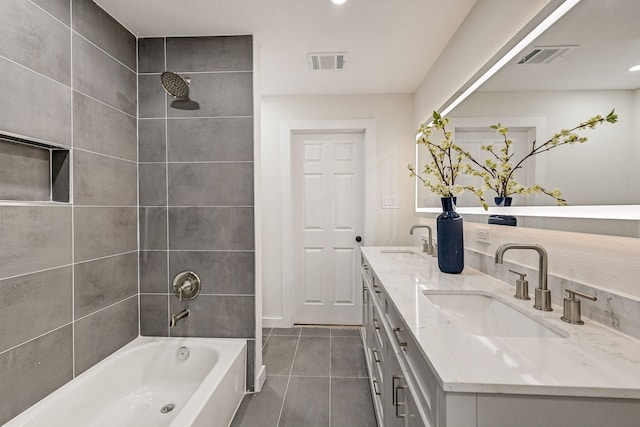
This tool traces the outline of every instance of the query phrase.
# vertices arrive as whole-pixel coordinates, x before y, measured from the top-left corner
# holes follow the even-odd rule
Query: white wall
[[[590,138],[586,143],[560,147],[534,157],[536,168],[535,183],[551,189],[559,187],[570,205],[628,204],[640,204],[640,195],[637,184],[640,180],[640,160],[632,155],[638,140],[632,138],[632,128],[636,126],[638,110],[634,110],[634,91],[611,91],[492,92],[475,92],[449,115],[455,125],[455,117],[488,117],[497,118],[492,124],[498,121],[508,127],[510,118],[529,117],[544,118],[545,128],[539,138],[539,145],[561,130],[571,128],[598,114],[605,115],[615,108],[620,120],[615,124],[604,123],[593,130],[586,130],[579,134]],[[549,197],[538,196],[536,204],[554,205],[555,201]],[[528,166],[532,167],[533,163],[529,161]]]
[[[262,122],[261,127],[261,147],[262,225],[263,233],[262,240],[263,268],[262,285],[264,326],[287,326],[289,307],[283,304],[282,239],[282,224],[283,208],[280,170],[284,168],[290,168],[290,164],[282,164],[280,149],[280,123],[301,120],[356,120],[367,119],[375,121],[376,146],[376,164],[367,164],[366,168],[375,168],[376,181],[373,189],[368,181],[368,190],[375,194],[374,199],[378,201],[376,209],[366,215],[374,215],[375,237],[373,241],[364,236],[366,245],[402,245],[410,243],[408,231],[413,220],[414,203],[413,198],[413,185],[406,168],[407,164],[413,161],[414,152],[413,97],[408,94],[390,95],[316,96],[282,97],[263,97],[261,103]],[[382,196],[396,196],[400,209],[381,209]]]

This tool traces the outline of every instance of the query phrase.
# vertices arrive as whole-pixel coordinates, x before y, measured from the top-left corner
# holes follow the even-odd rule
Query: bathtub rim
[[[90,380],[92,373],[109,364],[116,358],[132,352],[138,347],[149,344],[168,342],[189,346],[189,342],[196,342],[203,344],[225,343],[233,352],[224,359],[231,365],[242,353],[244,370],[243,377],[244,381],[243,385],[244,395],[246,392],[247,338],[214,338],[192,337],[152,337],[139,335],[85,371],[75,377],[48,395],[30,405],[17,415],[6,422],[2,427],[21,427],[41,415],[49,407],[51,403],[55,404],[57,398],[75,387],[78,382]],[[209,387],[207,380],[216,373],[213,367],[203,378],[194,391],[193,395],[179,411],[169,425],[170,427],[176,419],[187,418],[183,411],[191,409],[195,404],[190,404],[206,382]],[[218,378],[215,382],[217,388],[223,378]],[[233,411],[233,415],[238,410],[241,400]],[[216,388],[214,386],[209,394],[213,394]],[[196,399],[200,401],[202,407],[205,403],[201,399]],[[198,414],[194,414],[191,418],[196,418]]]

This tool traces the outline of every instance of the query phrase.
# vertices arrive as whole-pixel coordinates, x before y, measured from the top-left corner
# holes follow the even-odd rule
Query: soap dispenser
[[[530,300],[528,289],[528,282],[525,278],[526,274],[518,272],[513,270],[508,270],[515,274],[519,275],[519,277],[516,281],[516,292],[514,298],[522,300]]]

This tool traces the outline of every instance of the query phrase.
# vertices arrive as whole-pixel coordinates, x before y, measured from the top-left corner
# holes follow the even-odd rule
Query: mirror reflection
[[[618,123],[604,125],[581,133],[588,138],[588,142],[558,148],[530,159],[519,173],[518,181],[526,185],[538,184],[546,188],[559,188],[569,205],[640,205],[640,71],[629,71],[631,67],[640,64],[640,28],[635,21],[640,14],[640,3],[636,0],[583,0],[449,114],[455,141],[481,156],[480,146],[500,142],[502,137],[488,127],[499,122],[509,128],[509,136],[521,152],[528,152],[533,141],[543,142],[562,129],[568,129],[598,114],[605,116],[614,108],[619,117]],[[631,236],[638,237],[638,221],[607,221],[525,218],[519,225]],[[513,204],[517,206],[556,205],[555,200],[542,194],[513,196]],[[418,207],[439,206],[438,197],[419,187],[417,198]],[[459,197],[458,206],[479,206],[478,200],[470,193]],[[425,152],[419,152],[418,165],[424,164]],[[485,198],[493,206],[493,194],[488,190]],[[486,222],[486,217],[478,217],[479,221]]]

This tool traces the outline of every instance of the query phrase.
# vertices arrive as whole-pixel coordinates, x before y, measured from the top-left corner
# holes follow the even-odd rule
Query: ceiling
[[[260,75],[261,93],[265,96],[292,95],[414,93],[437,58],[477,0],[348,0],[346,4],[337,6],[325,0],[96,0],[95,2],[138,37],[228,35],[253,34],[260,51]],[[345,69],[314,71],[309,69],[306,56],[307,52],[346,52]]]
[[[640,26],[637,21],[640,16],[640,0],[581,0],[578,4],[529,46],[481,87],[480,91],[527,91],[550,90],[632,90],[640,88],[640,72],[628,72],[629,67],[640,64]],[[568,46],[578,46],[549,64],[517,64],[520,58],[537,46]]]

